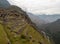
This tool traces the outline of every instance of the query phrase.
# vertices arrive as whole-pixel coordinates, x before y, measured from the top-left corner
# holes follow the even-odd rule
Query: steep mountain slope
[[[47,24],[46,29],[50,30],[52,33],[55,33],[60,31],[60,19],[57,20],[57,21]]]
[[[6,7],[10,6],[9,2],[6,0],[0,0],[0,7],[6,8]]]
[[[6,9],[2,8],[0,8],[0,28],[1,26],[0,31],[1,31],[0,34],[0,44],[53,44],[49,38],[49,37],[45,35],[45,34],[40,32],[40,34],[37,30],[37,26],[36,28],[35,24],[33,24],[27,15],[26,12],[25,13],[22,9],[15,6],[11,6],[11,7]],[[19,10],[18,11],[18,9],[19,9]]]
[[[44,25],[46,27],[43,27],[45,32],[46,32],[48,36],[52,37],[56,44],[60,44],[60,19],[57,20],[57,21]]]

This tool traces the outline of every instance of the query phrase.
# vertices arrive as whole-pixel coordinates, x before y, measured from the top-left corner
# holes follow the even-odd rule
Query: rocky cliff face
[[[46,34],[41,32],[40,34],[37,30],[37,27],[33,24],[27,15],[26,12],[24,12],[21,8],[14,6],[10,6],[10,7],[6,9],[2,8],[0,8],[0,44],[53,44],[48,36],[46,36]]]

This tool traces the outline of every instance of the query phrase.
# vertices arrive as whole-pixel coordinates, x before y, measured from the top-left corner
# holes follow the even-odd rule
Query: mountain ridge
[[[31,21],[27,15],[26,12],[23,11],[24,11],[17,7],[17,6],[14,6],[6,9],[2,8],[2,9],[0,8],[0,24],[2,25],[0,27],[2,26],[3,30],[1,29],[2,31],[5,31],[6,34],[7,35],[7,39],[4,39],[5,41],[3,42],[3,38],[2,35],[0,36],[0,39],[2,37],[2,39],[0,41],[1,44],[51,44],[52,42],[50,41],[50,39],[47,38],[47,34],[45,38],[44,34],[42,34],[37,31],[37,29],[36,29],[37,27],[35,27],[35,25]],[[0,34],[2,34],[2,32]],[[3,35],[5,35],[4,33]],[[6,38],[6,36],[4,38]],[[37,35],[38,35],[38,38]],[[14,8],[15,7],[15,8]],[[19,10],[20,9],[20,10]],[[8,40],[7,40],[8,39]],[[48,40],[49,40],[49,41]]]

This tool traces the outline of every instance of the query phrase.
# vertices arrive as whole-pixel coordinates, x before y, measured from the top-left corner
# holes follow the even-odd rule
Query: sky
[[[12,5],[16,5],[20,7],[26,11],[29,12],[36,14],[60,14],[60,0],[8,0]]]

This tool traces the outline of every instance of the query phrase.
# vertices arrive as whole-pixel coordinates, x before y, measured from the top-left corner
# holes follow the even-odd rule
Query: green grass
[[[45,38],[38,32],[31,26],[28,24],[26,26],[23,32],[19,34],[17,34],[13,32],[12,32],[8,29],[7,29],[6,25],[4,28],[3,25],[0,24],[0,44],[7,44],[9,39],[11,43],[12,44],[39,44],[40,41],[42,44],[51,44],[50,40],[49,43],[47,39],[48,38]],[[23,35],[25,38],[20,37]],[[17,30],[17,29],[16,28],[16,30]]]
[[[14,9],[11,9],[11,8],[7,10],[4,10],[2,11],[2,17],[0,18],[0,44],[8,44],[9,41],[9,44],[53,44],[50,41],[49,42],[48,39],[43,37],[43,35],[40,33],[33,27],[29,23],[31,23],[29,19],[28,16],[25,16],[26,13],[24,11],[21,11],[19,10],[20,12],[17,11],[17,10]],[[20,12],[22,12],[21,14]],[[18,16],[16,16],[17,14]],[[10,9],[11,9],[11,10]],[[12,10],[12,11],[11,11]],[[4,17],[3,16],[4,16]],[[2,23],[2,24],[1,24]]]
[[[3,25],[0,24],[0,44],[7,44],[8,42],[8,38],[12,44],[40,44],[37,42],[41,42],[45,44],[49,44],[47,39],[46,38],[42,38],[44,37],[32,27],[28,24],[27,23],[26,27],[23,32],[18,35],[13,32],[12,33],[9,29],[8,30],[6,26],[3,30]],[[26,37],[25,39],[21,38],[21,35],[25,35],[23,36]],[[29,38],[31,35],[31,39]],[[5,32],[4,30],[5,28]],[[27,32],[27,36],[26,34]],[[33,40],[34,40],[34,41],[33,42]]]
[[[43,35],[37,31],[36,31],[36,29],[33,27],[31,25],[24,21],[24,22],[20,22],[20,24],[23,24],[23,25],[20,26],[17,26],[15,27],[16,29],[12,29],[13,31],[11,31],[10,27],[15,24],[15,21],[11,21],[7,23],[7,25],[2,25],[2,24],[0,24],[0,44],[7,44],[9,39],[9,42],[12,44],[40,44],[40,41],[42,44],[53,44],[50,41],[49,42],[48,39],[43,37]],[[16,34],[15,32],[18,32],[19,30],[23,30],[23,31],[21,31],[21,33],[19,32],[19,34]],[[9,27],[8,29],[7,27]],[[16,21],[17,22],[18,20]],[[23,23],[24,23],[24,24]],[[22,28],[21,28],[22,27]]]
[[[14,33],[15,32],[10,32],[10,30],[6,28],[5,29],[8,34],[10,40],[12,44],[40,44],[37,42],[40,42],[44,44],[50,44],[47,39],[48,38],[43,38],[43,36],[32,27],[28,24],[27,23],[26,27],[22,33],[18,34]],[[23,39],[21,38],[21,35],[23,35],[27,38]],[[32,36],[32,38],[30,40],[29,37]],[[33,42],[34,39],[35,42]],[[28,33],[27,35],[25,34]],[[17,29],[16,28],[16,30],[17,30]]]
[[[8,43],[8,39],[6,34],[4,30],[2,25],[0,23],[0,44],[7,44]]]

